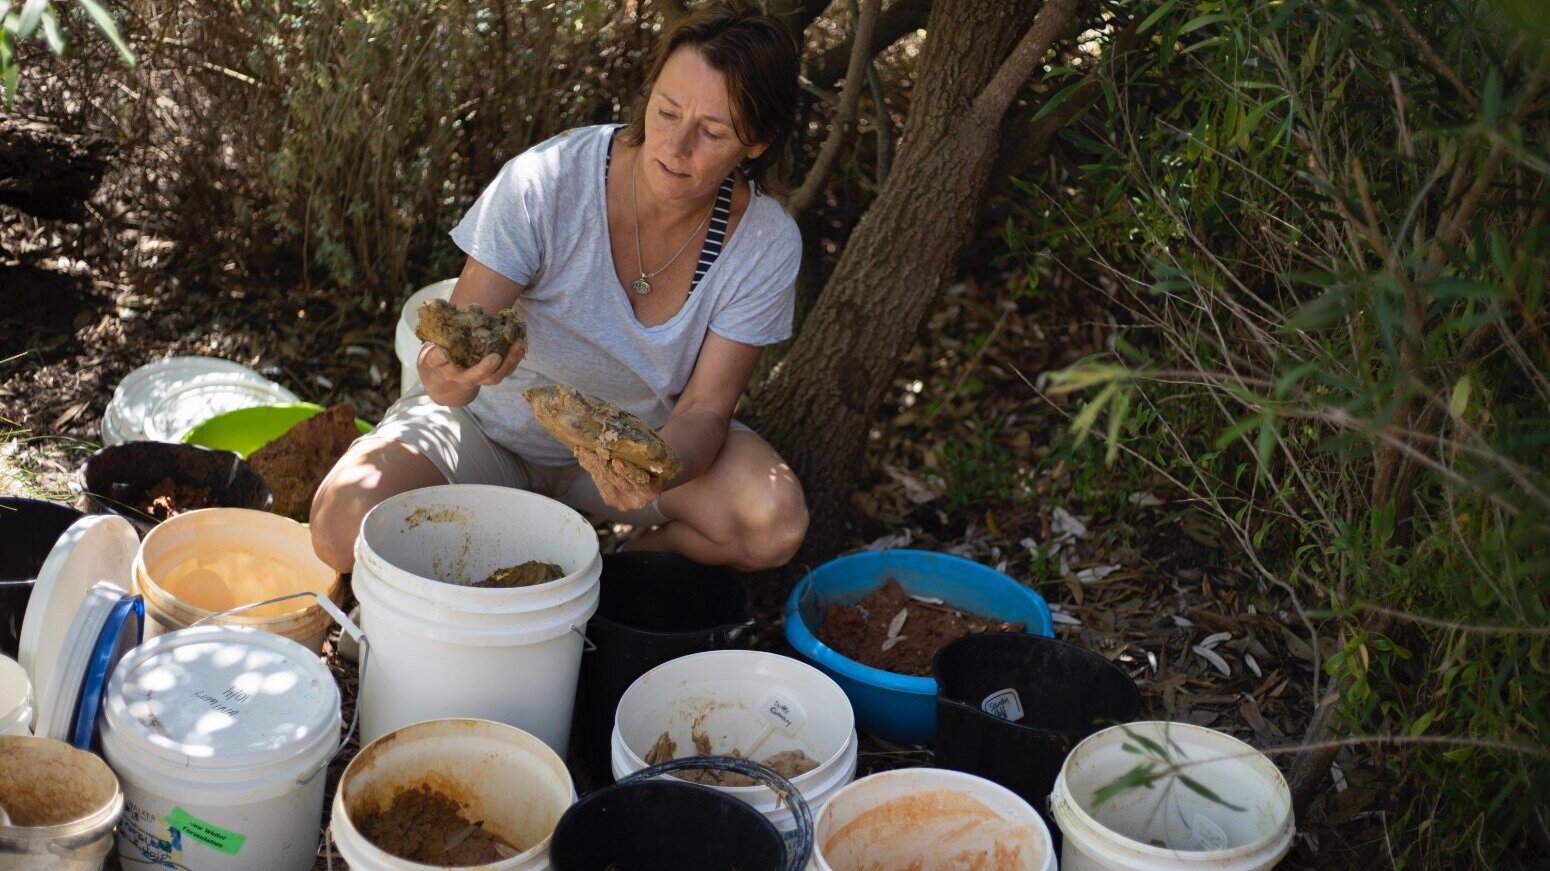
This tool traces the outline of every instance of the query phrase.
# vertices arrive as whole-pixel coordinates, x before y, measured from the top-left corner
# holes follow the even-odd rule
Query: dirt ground
[[[1304,620],[1287,590],[1263,582],[1233,551],[1209,518],[1145,472],[1103,467],[1095,454],[1063,453],[1064,412],[1034,389],[1036,376],[1103,347],[1114,321],[1095,302],[1053,287],[1034,297],[1015,295],[1012,280],[969,276],[947,290],[921,337],[901,361],[893,387],[876,417],[864,480],[855,495],[854,547],[914,547],[955,553],[999,568],[1037,588],[1055,610],[1057,636],[1100,652],[1132,674],[1143,692],[1143,715],[1213,727],[1265,748],[1282,748],[1300,738],[1318,695],[1319,666],[1335,643]],[[0,408],[7,431],[0,445],[0,491],[73,501],[78,469],[99,440],[100,421],[115,384],[137,366],[177,354],[210,354],[252,365],[307,400],[327,405],[349,401],[366,420],[376,420],[397,394],[398,364],[391,348],[397,306],[296,284],[267,287],[203,256],[193,241],[158,237],[122,215],[91,226],[57,225],[7,214],[0,224]],[[1344,762],[1337,790],[1314,804],[1286,868],[1360,865],[1384,853],[1380,817],[1390,786],[1372,769]],[[930,751],[865,740],[858,774],[930,762]],[[785,651],[777,590],[758,596],[764,603],[753,646]],[[354,670],[336,661],[335,670],[353,705]]]

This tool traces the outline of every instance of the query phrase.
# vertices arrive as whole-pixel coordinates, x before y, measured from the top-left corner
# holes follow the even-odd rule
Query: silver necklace
[[[638,199],[637,172],[640,152],[632,163],[632,215],[634,223],[635,241],[639,277],[631,283],[630,287],[633,292],[643,295],[650,293],[653,289],[648,279],[660,274],[673,264],[688,246],[697,236],[714,211],[714,202],[710,213],[709,211],[685,242],[663,267],[648,273],[643,266],[638,215]]]

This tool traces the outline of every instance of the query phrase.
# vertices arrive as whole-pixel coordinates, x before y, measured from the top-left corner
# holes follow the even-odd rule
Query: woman
[[[764,346],[790,337],[801,242],[796,226],[768,191],[782,160],[797,105],[797,50],[784,25],[741,2],[723,2],[683,19],[658,45],[630,125],[579,128],[541,144],[508,162],[451,235],[468,256],[451,301],[491,312],[514,306],[528,323],[528,346],[462,369],[429,342],[418,355],[423,392],[398,401],[373,433],[357,441],[326,478],[314,500],[310,523],[316,552],[337,571],[350,571],[361,518],[377,503],[403,491],[451,482],[496,484],[542,492],[592,516],[654,528],[629,542],[630,549],[678,552],[698,562],[755,571],[789,562],[806,532],[807,514],[800,484],[772,447],[732,417]],[[683,471],[664,485],[639,485],[584,455],[581,463],[538,425],[521,393],[527,387],[559,383],[615,403],[653,426],[683,462]]]

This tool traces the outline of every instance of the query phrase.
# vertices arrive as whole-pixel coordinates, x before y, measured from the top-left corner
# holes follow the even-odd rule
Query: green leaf
[[[1119,383],[1110,383],[1101,390],[1073,419],[1070,425],[1070,429],[1079,444],[1086,439],[1102,408],[1119,390]]]
[[[51,7],[45,13],[42,20],[42,26],[46,40],[52,52],[57,56],[63,55],[65,48],[65,43],[59,25],[57,17]]]
[[[1180,781],[1188,788],[1213,802],[1225,807],[1242,813],[1246,808],[1232,804],[1224,800],[1213,791],[1194,779],[1180,773],[1178,776]]]
[[[1086,80],[1080,80],[1066,86],[1046,100],[1043,105],[1033,117],[1031,122],[1037,122],[1056,109],[1086,84]]]
[[[1263,471],[1268,471],[1271,455],[1276,445],[1278,432],[1277,419],[1271,415],[1266,415],[1262,418],[1256,442],[1256,456]]]
[[[1176,6],[1178,0],[1168,0],[1138,25],[1137,34],[1145,33],[1155,25]]]
[[[24,40],[29,38],[34,34],[42,20],[43,13],[48,6],[49,0],[27,0],[20,13],[16,31],[17,40]]]
[[[1502,98],[1502,81],[1500,69],[1493,64],[1487,71],[1482,97],[1482,109],[1487,123],[1494,124],[1498,122],[1502,116],[1503,111]]]
[[[1438,711],[1434,710],[1430,710],[1412,723],[1408,730],[1408,734],[1412,737],[1416,737],[1425,733],[1438,716]]]
[[[1130,390],[1119,392],[1112,403],[1109,413],[1107,433],[1107,448],[1105,458],[1105,465],[1112,465],[1118,455],[1120,444],[1120,431],[1125,419],[1130,399]]]
[[[1122,792],[1131,789],[1150,785],[1156,778],[1153,764],[1149,763],[1137,766],[1099,789],[1094,795],[1093,806],[1098,808]]]
[[[1182,25],[1178,32],[1180,36],[1184,35],[1211,24],[1231,20],[1228,15],[1220,13],[1206,13],[1198,16]]]
[[[125,64],[133,69],[136,62],[135,57],[122,37],[111,15],[95,0],[79,0],[82,6],[96,23],[98,27],[116,48]]]
[[[1462,420],[1467,409],[1471,391],[1471,380],[1467,374],[1460,377],[1454,386],[1449,403],[1449,412],[1456,419]]]

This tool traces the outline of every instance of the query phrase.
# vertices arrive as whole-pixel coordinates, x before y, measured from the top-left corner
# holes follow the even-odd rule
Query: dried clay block
[[[475,306],[455,306],[445,300],[433,299],[423,303],[419,309],[416,336],[425,341],[430,341],[446,350],[451,360],[461,368],[470,368],[491,353],[503,355],[514,345],[526,341],[526,324],[513,309],[505,309],[494,315],[487,315]]]
[[[681,463],[672,450],[651,428],[638,418],[610,403],[592,398],[566,386],[530,388],[523,393],[533,408],[536,420],[557,440],[572,450],[597,450],[640,469],[661,480],[669,480],[681,471]]]

